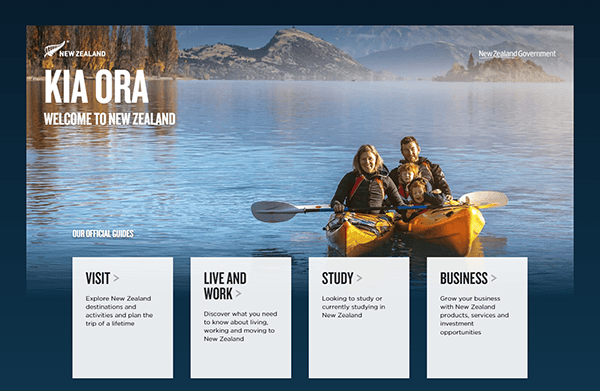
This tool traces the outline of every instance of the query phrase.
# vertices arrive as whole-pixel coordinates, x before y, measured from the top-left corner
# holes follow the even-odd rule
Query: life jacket
[[[401,196],[406,199],[408,199],[410,195],[408,192],[408,190],[405,190],[405,187],[403,183],[400,183],[398,187],[398,191]]]
[[[356,192],[361,183],[366,179],[363,175],[359,175],[361,176],[356,177],[355,183],[349,195],[348,200],[350,200]],[[384,186],[382,180],[378,177],[376,177],[375,180],[378,184],[382,193],[382,199],[385,199],[385,191]]]

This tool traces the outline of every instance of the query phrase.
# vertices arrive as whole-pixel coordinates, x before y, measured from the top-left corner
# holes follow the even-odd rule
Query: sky
[[[333,31],[336,27],[331,25],[245,25],[201,25],[197,26],[187,25],[177,27],[177,37],[180,49],[188,49],[196,46],[209,45],[220,43],[243,46],[252,49],[264,47],[271,39],[277,31],[294,27],[326,40],[338,34],[346,35],[338,29],[337,33]],[[573,42],[573,26],[503,26],[518,35],[530,40],[536,38],[540,38],[545,41],[565,40]],[[354,30],[353,35],[358,38],[359,32]],[[437,26],[419,26],[424,28]],[[368,28],[360,32],[368,32]],[[456,28],[462,26],[452,26]],[[487,26],[478,26],[484,28]],[[329,42],[334,44],[337,42]]]
[[[319,36],[319,31],[332,28],[329,26],[303,26],[281,25],[269,25],[267,26],[176,26],[177,30],[177,37],[180,49],[187,49],[195,46],[208,45],[212,45],[218,43],[223,43],[231,45],[237,45],[253,49],[264,47],[271,39],[277,31],[294,27],[306,32]]]

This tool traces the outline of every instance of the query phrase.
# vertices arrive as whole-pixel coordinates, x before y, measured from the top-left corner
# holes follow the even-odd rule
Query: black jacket
[[[451,196],[451,191],[444,174],[439,165],[431,163],[426,157],[419,157],[417,164],[419,167],[419,175],[427,180],[431,184],[432,190],[439,189],[446,195]],[[398,187],[398,173],[399,167],[392,169],[389,175],[396,185]],[[401,165],[408,162],[402,158],[399,163]]]
[[[358,210],[374,207],[378,207],[383,206],[383,202],[386,194],[393,206],[402,206],[408,202],[399,195],[397,188],[389,177],[384,175],[378,174],[365,175],[365,179],[360,184],[350,199],[350,194],[360,174],[354,171],[346,174],[342,179],[330,204],[333,208],[335,201],[345,204],[348,208]],[[377,179],[381,182],[385,194],[382,193],[382,188]],[[380,210],[376,210],[371,213],[378,213]]]

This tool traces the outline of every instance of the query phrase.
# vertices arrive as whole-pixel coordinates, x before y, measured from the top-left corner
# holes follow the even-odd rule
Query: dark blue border
[[[501,11],[492,6],[477,13],[435,11],[436,7],[398,3],[397,7],[381,5],[365,12],[364,7],[345,5],[352,9],[327,11],[322,3],[249,3],[223,11],[220,6],[203,4],[188,10],[183,2],[164,10],[164,5],[140,4],[125,10],[122,4],[98,3],[84,7],[72,4],[45,4],[44,8],[15,13],[1,27],[3,44],[0,48],[0,61],[3,79],[0,89],[0,106],[2,110],[0,137],[0,185],[3,210],[0,226],[2,245],[0,299],[2,350],[0,361],[0,386],[13,385],[25,390],[53,387],[63,390],[143,387],[149,389],[169,388],[177,390],[218,388],[224,390],[254,387],[268,390],[343,387],[406,387],[412,389],[492,389],[546,387],[552,388],[594,385],[598,347],[598,259],[594,250],[597,232],[598,208],[592,202],[596,193],[595,158],[600,142],[597,116],[600,97],[598,78],[597,23],[585,15],[574,17],[576,11],[582,9],[574,4],[568,9],[546,5],[554,14],[546,16],[538,10],[525,12],[521,5],[503,2]],[[189,297],[174,296],[174,380],[71,380],[71,297],[26,298],[25,271],[26,210],[25,205],[25,25],[30,24],[83,24],[161,23],[181,25],[220,24],[291,24],[464,24],[511,25],[550,24],[575,25],[575,203],[575,296],[570,298],[531,297],[529,303],[529,380],[426,380],[425,298],[411,298],[411,380],[308,380],[307,350],[308,324],[306,294],[295,292],[293,298],[293,380],[189,380]],[[445,3],[440,9],[447,9],[451,3]],[[552,200],[547,200],[548,208],[552,208]]]

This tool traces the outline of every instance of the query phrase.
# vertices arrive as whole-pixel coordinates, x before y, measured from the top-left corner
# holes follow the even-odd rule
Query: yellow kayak
[[[359,256],[374,250],[392,237],[394,228],[393,213],[379,214],[366,214],[350,212],[332,214],[325,228],[327,237],[330,245],[339,253],[344,256],[353,257]]]
[[[400,219],[396,221],[396,228],[403,232],[405,232],[418,239],[448,248],[460,256],[466,256],[470,252],[473,242],[482,230],[485,223],[483,216],[477,207],[466,205],[459,205],[456,201],[455,204],[425,211],[407,223]]]

